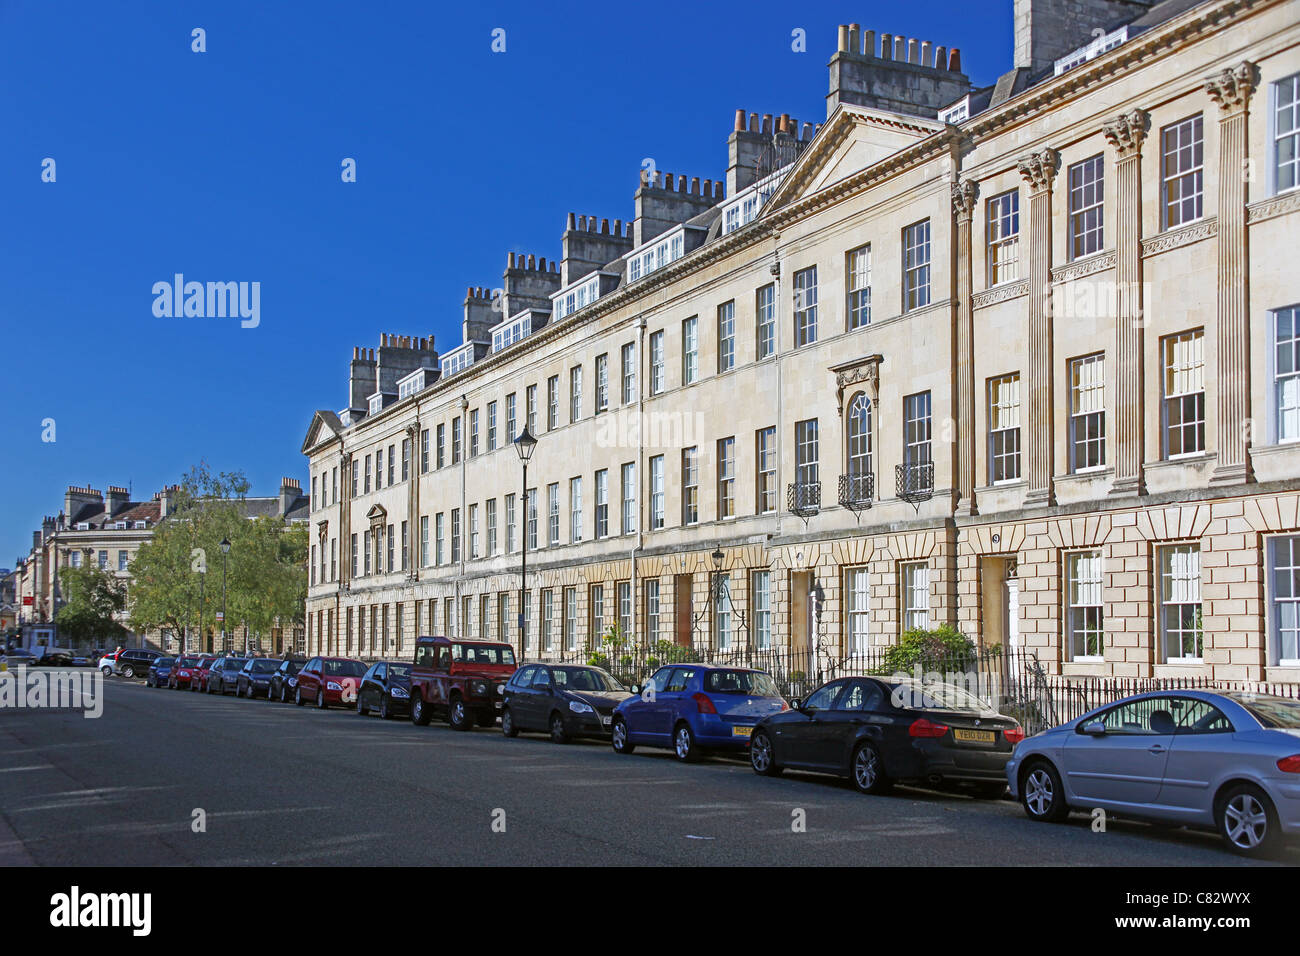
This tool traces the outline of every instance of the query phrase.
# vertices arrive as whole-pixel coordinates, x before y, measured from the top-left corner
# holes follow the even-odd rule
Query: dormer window
[[[681,226],[670,235],[654,240],[651,244],[629,254],[627,258],[628,270],[628,281],[635,281],[661,268],[682,257],[684,253],[684,235]]]
[[[118,521],[114,523],[114,530],[127,530],[127,521]]]
[[[468,343],[454,350],[442,359],[442,372],[443,376],[453,375],[467,368],[473,363],[474,357],[473,343]]]
[[[425,386],[425,369],[420,368],[398,381],[399,395],[399,400],[404,399],[421,391]]]
[[[596,274],[582,281],[577,285],[561,291],[553,297],[553,314],[556,319],[561,319],[579,310],[596,301],[600,294],[600,276]]]
[[[147,528],[147,521],[143,520],[138,520],[133,523],[134,530],[143,530]]]
[[[939,111],[938,118],[939,122],[947,124],[955,124],[963,122],[970,118],[970,99],[969,95],[944,109]]]
[[[75,530],[84,531],[89,530],[89,522],[83,522],[77,522],[75,526]]]
[[[1124,43],[1128,38],[1128,24],[1116,30],[1097,38],[1087,45],[1077,49],[1054,62],[1054,75],[1058,76],[1087,62]]]
[[[383,397],[382,393],[377,393],[369,397],[368,404],[368,411],[371,415],[376,414],[383,410]]]

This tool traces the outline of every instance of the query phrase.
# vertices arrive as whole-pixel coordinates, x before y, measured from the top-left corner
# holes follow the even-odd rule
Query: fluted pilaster
[[[1052,250],[1052,221],[1051,198],[1052,184],[1059,167],[1059,157],[1053,149],[1042,149],[1020,158],[1018,169],[1029,188],[1027,253],[1029,289],[1028,300],[1028,365],[1025,375],[1025,400],[1028,410],[1026,436],[1028,488],[1026,503],[1030,505],[1052,504],[1054,499],[1053,484],[1053,350],[1051,282]]]
[[[975,406],[972,254],[971,224],[979,187],[972,179],[953,183],[951,191],[956,228],[956,247],[955,291],[956,311],[955,331],[956,339],[956,406],[957,422],[956,487],[958,491],[957,512],[968,515],[976,512],[975,491]]]

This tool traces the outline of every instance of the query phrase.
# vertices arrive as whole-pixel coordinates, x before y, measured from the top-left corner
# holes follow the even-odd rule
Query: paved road
[[[810,865],[1230,865],[1242,862],[1220,849],[1215,836],[1112,820],[1106,833],[1093,833],[1085,816],[1061,826],[1033,825],[1015,805],[901,787],[890,797],[863,797],[846,784],[809,774],[760,779],[742,762],[722,758],[683,766],[665,752],[645,751],[623,758],[599,742],[557,746],[540,737],[505,740],[495,728],[459,734],[440,724],[424,728],[341,712],[153,689],[117,679],[106,682],[103,717],[91,720],[69,711],[0,710],[0,864],[115,865],[595,864]],[[806,833],[791,832],[794,810],[806,812]],[[192,832],[194,811],[206,814],[206,832]],[[504,811],[505,832],[492,831],[495,811]],[[1291,851],[1283,862],[1300,863],[1300,851]]]

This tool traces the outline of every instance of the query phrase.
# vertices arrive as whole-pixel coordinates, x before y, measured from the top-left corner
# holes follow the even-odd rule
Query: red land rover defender
[[[436,713],[446,718],[454,730],[468,730],[476,723],[480,726],[492,726],[501,712],[504,684],[516,669],[513,647],[506,643],[421,635],[417,639],[410,679],[411,717],[413,724],[426,726]]]

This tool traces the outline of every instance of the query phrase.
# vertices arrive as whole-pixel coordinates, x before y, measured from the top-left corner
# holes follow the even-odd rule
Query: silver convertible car
[[[1182,690],[1137,695],[1089,712],[1080,718],[1019,742],[1006,768],[1010,791],[1033,821],[1063,821],[1072,810],[1091,811],[1097,808],[1135,819],[1217,829],[1232,851],[1249,855],[1268,855],[1300,829],[1300,701],[1268,695]]]

